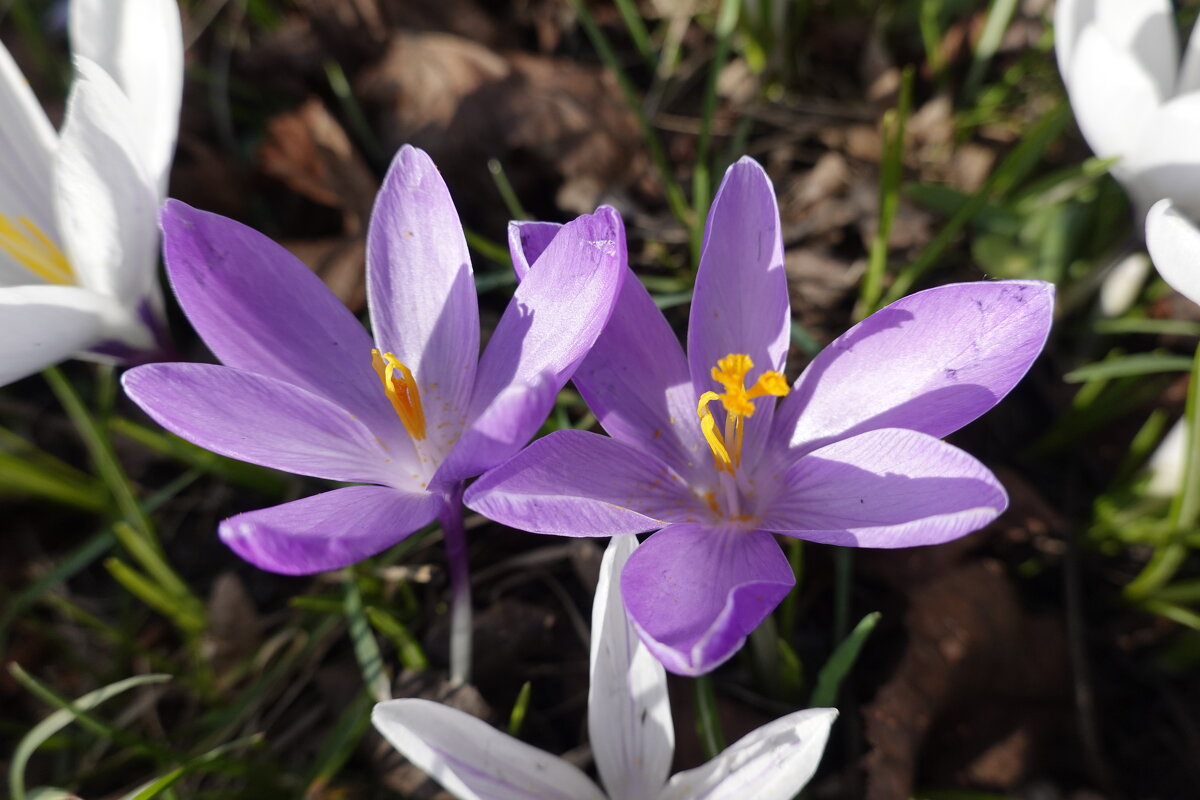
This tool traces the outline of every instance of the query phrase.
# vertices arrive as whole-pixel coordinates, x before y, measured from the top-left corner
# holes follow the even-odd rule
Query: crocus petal
[[[853,434],[886,427],[908,428],[941,437],[963,426],[994,406],[1023,376],[1041,351],[1052,321],[1054,286],[1040,281],[994,281],[944,285],[902,298],[860,322],[822,351],[806,369],[778,410],[776,436],[805,451]]]
[[[1194,218],[1200,215],[1200,155],[1196,152],[1195,142],[1200,139],[1200,92],[1171,99],[1152,114],[1136,147],[1122,163],[1122,171],[1113,170],[1128,190],[1141,220],[1155,202],[1169,197],[1181,211]]]
[[[368,232],[367,257],[368,298],[375,338],[381,351],[392,353],[412,371],[419,388],[431,450],[444,456],[462,431],[479,356],[479,323],[477,298],[469,254],[457,212],[443,179],[427,153],[406,145],[397,153],[377,197]]]
[[[1200,303],[1200,230],[1176,208],[1170,200],[1162,200],[1151,208],[1146,221],[1146,235],[1147,245],[1155,266],[1166,282],[1193,302]]]
[[[76,287],[35,285],[0,288],[0,385],[20,379],[90,347],[103,338],[107,327],[106,318],[121,318],[124,312],[110,299]]]
[[[132,307],[157,288],[158,239],[157,215],[159,204],[155,186],[140,161],[144,156],[130,103],[112,78],[94,62],[76,57],[76,77],[69,96],[54,173],[55,203],[65,253],[81,286],[113,297]]]
[[[759,522],[763,528],[814,541],[849,546],[891,548],[942,543],[978,529],[995,519],[1007,506],[1007,495],[990,471],[967,453],[925,434],[903,429],[885,429],[867,432],[826,446],[795,461],[784,474],[780,491]]]
[[[511,221],[508,227],[508,237],[510,253],[518,281],[523,280],[530,267],[534,264],[563,226],[559,223],[536,221]]]
[[[1200,34],[1200,29],[1194,26],[1189,37],[1179,72],[1177,76],[1175,91],[1176,95],[1180,96],[1200,90]]]
[[[820,763],[832,724],[838,715],[836,709],[819,708],[798,711],[778,719],[748,734],[705,765],[673,776],[657,800],[748,800],[790,800],[808,783]]]
[[[412,448],[372,366],[372,340],[355,317],[303,263],[267,237],[235,221],[169,199],[162,214],[165,262],[177,297],[191,323],[215,355],[227,365],[281,380],[319,395],[353,412],[396,454]]]
[[[131,102],[132,118],[130,122],[140,144],[137,150],[159,198],[164,197],[178,129],[183,83],[183,45],[178,0],[71,0],[69,7],[69,29],[72,51],[96,63],[113,78]]]
[[[794,575],[782,551],[771,535],[762,531],[719,529],[688,523],[672,525],[652,535],[633,553],[620,576],[625,607],[642,640],[668,670],[681,675],[701,675],[714,669],[740,649],[749,633],[775,608],[794,584]]]
[[[348,410],[303,389],[280,380],[229,367],[195,363],[161,363],[137,367],[125,373],[121,380],[127,394],[160,425],[195,444],[229,457],[295,473],[341,481],[399,483],[411,480],[388,461],[389,455],[373,434]]]
[[[469,507],[500,523],[531,532],[571,536],[605,536],[642,532],[663,526],[663,520],[693,518],[702,513],[703,505],[664,463],[617,440],[593,433],[572,430],[555,432],[536,441],[509,460],[484,474],[468,489],[464,500]]]
[[[1082,31],[1075,45],[1071,63],[1063,72],[1072,108],[1081,131],[1094,152],[1101,157],[1126,157],[1133,153],[1140,135],[1156,107],[1170,96],[1170,83],[1164,88],[1159,77],[1147,69],[1147,65],[1093,24]],[[1122,173],[1123,166],[1119,163],[1113,170],[1119,177]],[[1127,3],[1132,7],[1141,3]]]
[[[613,537],[602,560],[592,613],[588,725],[589,737],[601,781],[611,798],[653,798],[666,783],[674,751],[674,733],[664,669],[639,639],[627,616],[620,596],[619,575],[638,544],[635,536]]]
[[[0,213],[15,218],[26,217],[52,239],[57,238],[51,188],[53,156],[57,141],[56,134],[23,75],[4,46],[0,43],[0,118],[4,121],[0,128]],[[30,283],[37,280],[29,270],[0,247],[0,286]]]
[[[220,538],[242,558],[260,568],[281,574],[300,575],[341,568],[383,551],[432,521],[438,513],[443,501],[439,495],[423,492],[406,492],[383,486],[352,486],[327,492],[284,504],[237,515],[222,522],[219,528]]]
[[[696,396],[720,388],[710,375],[718,360],[730,354],[748,354],[755,365],[745,380],[748,389],[763,371],[783,371],[789,342],[790,315],[779,214],[771,181],[758,163],[745,156],[728,169],[713,202],[705,229],[705,239],[695,284],[688,331],[688,359]],[[767,398],[745,422],[743,458],[752,462],[770,428],[773,405]],[[718,422],[723,421],[723,411],[717,408]]]
[[[515,390],[543,391],[546,381],[557,390],[564,385],[598,337],[610,315],[627,268],[623,223],[616,211],[605,206],[592,215],[584,215],[563,227],[518,287],[489,342],[480,362],[469,413],[472,424],[495,417],[487,413],[489,407]],[[539,428],[545,417],[514,416],[505,438],[511,445],[491,449],[488,468],[516,452]],[[466,435],[458,448],[471,440]]]
[[[406,758],[429,775],[459,800],[606,800],[603,794],[576,766],[498,731],[481,720],[457,710],[424,699],[400,699],[377,704],[371,716],[377,730]]]

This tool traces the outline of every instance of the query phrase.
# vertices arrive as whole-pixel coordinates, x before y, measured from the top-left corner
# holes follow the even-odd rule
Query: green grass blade
[[[697,731],[707,758],[713,758],[725,749],[725,742],[718,714],[715,692],[711,675],[703,675],[694,679]]]
[[[703,222],[706,218],[711,200],[712,166],[710,160],[713,120],[716,112],[718,79],[728,57],[732,37],[736,29],[742,0],[721,0],[715,29],[716,45],[705,88],[693,175],[693,221],[690,240],[693,266],[698,266],[703,234]]]
[[[83,695],[69,703],[60,703],[55,695],[50,695],[53,704],[66,706],[52,713],[32,728],[19,742],[13,754],[9,769],[9,784],[12,800],[27,800],[25,785],[25,769],[30,758],[39,747],[54,735],[81,717],[81,712],[87,712],[104,702],[127,691],[144,685],[162,683],[171,679],[170,675],[150,674],[128,678],[111,684]],[[9,670],[26,687],[41,686],[16,664],[11,664]],[[37,692],[44,700],[47,695]]]
[[[519,736],[526,718],[531,698],[532,685],[530,681],[525,681],[520,689],[510,714],[508,725],[508,733],[515,738]]]
[[[380,650],[363,608],[362,597],[352,574],[347,582],[343,609],[348,621],[348,632],[354,647],[354,651],[362,672],[365,686],[378,703],[391,699],[391,681],[383,662]]]
[[[990,63],[996,53],[1016,11],[1018,4],[1017,0],[992,0],[984,27],[972,55],[972,62],[964,85],[963,96],[969,100],[974,98]]]
[[[1069,383],[1081,383],[1098,379],[1107,379],[1150,375],[1168,372],[1187,371],[1192,368],[1192,359],[1184,356],[1177,356],[1164,353],[1141,353],[1132,355],[1112,357],[1102,361],[1080,367],[1067,373],[1063,379]]]
[[[388,612],[378,607],[367,607],[365,611],[368,619],[375,629],[392,641],[402,665],[407,669],[422,671],[429,669],[429,662],[418,641],[405,625]]]
[[[863,618],[835,650],[818,674],[817,681],[809,703],[810,707],[831,707],[835,705],[842,682],[853,666],[866,640],[882,616],[879,612],[872,612]]]
[[[527,220],[532,219],[522,205],[499,160],[493,158],[488,160],[487,167],[494,184],[502,199],[508,212],[510,219],[517,220]]]

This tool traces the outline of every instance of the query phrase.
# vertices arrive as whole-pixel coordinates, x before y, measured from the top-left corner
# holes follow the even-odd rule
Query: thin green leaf
[[[162,586],[115,557],[110,557],[103,562],[105,567],[116,581],[132,594],[170,620],[185,633],[196,634],[205,629],[205,619],[186,603],[181,603],[179,598],[164,590]]]
[[[352,579],[347,581],[343,609],[348,621],[348,632],[354,647],[354,651],[362,672],[365,686],[378,703],[391,699],[391,681],[384,664],[379,647],[363,609],[362,599],[356,582]]]
[[[715,692],[711,675],[703,675],[694,679],[697,731],[707,758],[711,759],[725,749],[725,742],[718,714]]]
[[[514,737],[519,737],[526,717],[531,698],[532,685],[530,681],[525,681],[520,690],[512,708],[508,724],[508,733]]]
[[[528,220],[532,218],[523,207],[499,160],[493,158],[488,160],[487,165],[488,171],[498,192],[505,205],[510,218],[516,220]]]
[[[1188,371],[1192,366],[1192,358],[1162,353],[1142,353],[1133,355],[1116,357],[1080,367],[1066,374],[1063,380],[1069,383],[1080,383],[1091,380],[1141,376],[1170,372]]]
[[[227,754],[237,749],[258,744],[264,739],[260,733],[221,745],[201,755],[191,759],[160,777],[143,785],[129,794],[123,796],[120,800],[151,800],[164,792],[181,779],[190,773],[201,771],[217,762]]]
[[[882,616],[879,612],[872,612],[864,617],[836,649],[818,673],[817,681],[809,703],[810,707],[833,707],[836,703],[840,687],[844,679],[856,661],[866,640]]]
[[[329,732],[305,782],[307,786],[304,798],[315,798],[325,796],[321,790],[332,781],[353,754],[370,725],[370,712],[375,702],[368,692],[357,693],[354,699],[338,718],[337,722]]]
[[[368,620],[375,629],[392,641],[402,665],[407,669],[422,671],[429,669],[429,662],[420,644],[405,625],[385,610],[374,606],[368,606],[365,610]]]

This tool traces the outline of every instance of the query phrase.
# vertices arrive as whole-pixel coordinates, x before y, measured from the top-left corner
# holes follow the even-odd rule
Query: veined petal
[[[628,613],[644,643],[671,673],[694,676],[709,672],[731,657],[742,645],[749,634],[775,608],[794,584],[794,575],[780,547],[769,532],[734,529],[719,529],[688,523],[668,526],[647,539],[630,558],[621,575],[622,595]]]
[[[431,449],[444,456],[462,432],[479,356],[479,316],[470,258],[457,212],[442,177],[426,152],[404,145],[396,155],[376,199],[368,233],[367,258],[368,297],[375,339],[381,352],[391,352],[412,371],[419,388]]]
[[[623,223],[615,210],[604,206],[593,215],[584,215],[567,224],[549,245],[517,289],[488,344],[480,361],[469,412],[470,425],[489,418],[488,408],[513,390],[520,391],[523,386],[538,392],[548,382],[556,391],[565,384],[600,334],[611,313],[626,271],[626,254]],[[506,448],[493,448],[487,468],[514,453],[534,434],[545,418],[514,417],[510,433],[505,438],[512,443]]]
[[[176,0],[71,0],[69,7],[69,29],[72,51],[96,63],[114,79],[130,102],[132,116],[130,123],[140,145],[135,151],[159,198],[164,198],[178,130],[183,83],[183,45],[179,10]]]
[[[646,290],[633,274],[627,272],[608,322],[575,373],[572,380],[604,429],[613,437],[658,456],[685,478],[694,478],[712,462],[702,436],[696,413],[697,399],[683,351],[673,330]],[[510,249],[519,280],[539,257],[560,227],[550,223],[512,222],[509,227]]]
[[[264,570],[288,575],[304,575],[344,567],[381,552],[435,519],[443,501],[439,495],[418,491],[410,492],[382,486],[353,486],[338,489],[280,505],[237,515],[222,522],[219,528],[220,538],[242,558]]]
[[[406,758],[429,775],[459,800],[606,800],[603,793],[577,768],[564,760],[503,734],[481,720],[457,710],[424,699],[400,699],[377,704],[371,719],[378,731]]]
[[[87,349],[102,339],[108,326],[105,319],[122,317],[122,310],[110,299],[77,287],[36,285],[0,288],[0,386],[20,379]]]
[[[701,516],[703,505],[667,466],[658,459],[611,438],[583,431],[558,431],[535,441],[515,456],[481,476],[465,493],[465,504],[489,518],[520,530],[568,536],[606,536],[642,532],[662,526],[665,521]]]
[[[675,775],[657,800],[749,800],[790,800],[808,783],[820,763],[832,724],[838,715],[836,709],[818,708],[798,711],[778,719],[748,734],[703,766]]]
[[[536,221],[510,221],[508,228],[508,239],[511,258],[518,281],[523,280],[530,267],[534,264],[563,226],[559,223]]]
[[[1147,123],[1134,151],[1124,160],[1121,172],[1117,173],[1130,194],[1140,221],[1156,201],[1169,197],[1182,212],[1194,218],[1200,215],[1200,156],[1196,151],[1195,143],[1200,137],[1200,92],[1177,97],[1156,109]]]
[[[13,218],[26,217],[52,240],[57,239],[51,180],[57,137],[25,78],[4,46],[0,42],[0,118],[4,121],[0,128],[0,213]],[[32,272],[0,248],[0,286],[27,284],[40,281]]]
[[[653,799],[667,782],[674,750],[674,732],[664,669],[640,640],[628,618],[621,600],[619,575],[638,544],[635,536],[619,536],[612,539],[603,556],[592,614],[588,724],[589,738],[601,780],[609,797]]]
[[[172,286],[190,322],[216,356],[227,365],[283,381],[323,397],[353,413],[385,443],[393,456],[412,461],[410,442],[372,367],[372,340],[355,317],[304,264],[267,237],[235,221],[169,199],[163,211],[164,256]]]
[[[137,367],[123,374],[122,383],[128,395],[159,424],[187,440],[225,456],[294,473],[341,481],[416,485],[417,481],[398,468],[383,444],[350,411],[292,384],[232,367],[195,363],[160,363]]]
[[[155,186],[141,163],[143,152],[130,103],[112,78],[98,65],[82,57],[75,58],[76,76],[68,101],[54,172],[55,205],[64,250],[81,286],[111,296],[132,309],[157,286],[158,240],[158,198]]]
[[[794,461],[783,477],[779,493],[758,522],[762,528],[818,542],[849,546],[891,548],[944,543],[981,528],[997,517],[1007,506],[1007,494],[990,471],[970,455],[933,437],[912,430],[885,429],[870,431],[823,447]]]
[[[710,375],[719,359],[731,354],[749,354],[755,368],[745,377],[748,387],[766,370],[783,371],[789,343],[790,313],[779,214],[771,181],[758,163],[746,156],[728,169],[714,199],[705,228],[705,239],[695,284],[688,331],[688,360],[696,397],[718,387]],[[774,405],[769,400],[758,404],[753,416],[746,418],[742,460],[753,462],[769,431]],[[718,423],[724,420],[724,410],[717,409]]]
[[[1146,221],[1146,236],[1147,246],[1156,268],[1167,283],[1193,302],[1200,303],[1200,230],[1187,218],[1178,211],[1170,199],[1160,201],[1151,208]]]
[[[775,435],[803,452],[864,431],[888,427],[907,428],[942,437],[967,424],[995,405],[1022,378],[1041,351],[1052,323],[1054,285],[1038,281],[995,281],[944,285],[902,298],[860,322],[823,350],[805,370],[779,408]]]

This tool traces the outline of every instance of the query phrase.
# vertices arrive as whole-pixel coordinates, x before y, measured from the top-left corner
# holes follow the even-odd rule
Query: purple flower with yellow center
[[[469,640],[469,601],[461,502],[464,481],[514,454],[541,426],[561,389],[602,329],[626,272],[624,232],[619,215],[608,207],[567,224],[538,260],[538,274],[520,285],[481,355],[477,296],[466,242],[450,194],[427,154],[407,146],[397,154],[377,198],[368,233],[367,282],[375,339],[307,267],[268,238],[234,221],[171,201],[163,211],[164,257],[174,291],[193,326],[223,365],[192,363],[153,364],[127,371],[122,382],[129,396],[163,427],[216,453],[289,472],[357,484],[274,507],[240,514],[220,523],[219,535],[239,555],[263,569],[286,574],[305,574],[342,567],[379,552],[437,518],[446,533],[460,655]],[[464,655],[452,672],[465,676]]]
[[[819,354],[790,388],[782,376],[789,340],[790,313],[778,212],[770,181],[757,163],[746,157],[729,169],[710,210],[692,304],[686,357],[666,320],[638,281],[627,279],[607,327],[573,379],[609,436],[580,431],[555,431],[481,477],[466,493],[466,505],[512,527],[540,533],[573,536],[631,535],[659,529],[632,555],[621,576],[624,603],[642,639],[670,671],[688,675],[705,674],[730,657],[794,585],[794,576],[774,534],[839,545],[887,548],[941,543],[982,527],[1004,510],[1008,499],[993,474],[971,456],[939,440],[994,406],[1025,373],[1045,343],[1052,317],[1053,286],[1038,281],[1001,281],[947,285],[905,297],[859,323]],[[509,235],[518,274],[532,279],[539,254],[562,234],[554,225],[514,224]]]

